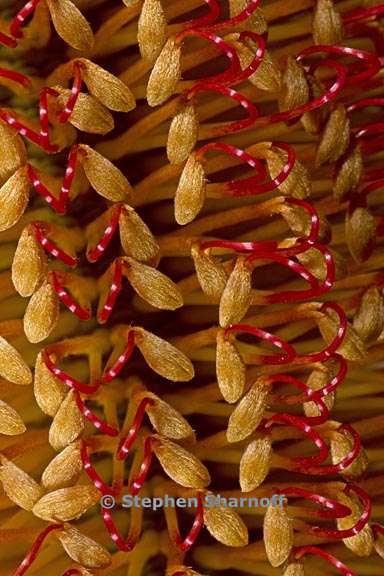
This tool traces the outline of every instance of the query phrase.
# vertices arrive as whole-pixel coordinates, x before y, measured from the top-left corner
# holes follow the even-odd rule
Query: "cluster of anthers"
[[[111,143],[101,143],[97,149],[77,141],[78,131],[103,136],[115,127],[111,112],[128,113],[136,108],[134,89],[86,57],[76,57],[52,71],[45,84],[16,70],[0,68],[1,81],[20,97],[26,92],[38,101],[38,123],[7,108],[0,109],[1,155],[0,230],[19,238],[12,264],[12,282],[19,295],[29,300],[21,323],[26,337],[32,345],[51,339],[38,353],[34,366],[34,395],[39,408],[50,417],[49,444],[59,453],[44,470],[40,484],[12,462],[12,446],[2,457],[0,476],[7,497],[48,524],[12,576],[22,576],[33,565],[46,538],[54,534],[74,563],[64,575],[100,573],[112,562],[108,550],[70,524],[99,502],[101,495],[136,495],[143,490],[155,456],[172,483],[163,480],[156,484],[157,492],[196,496],[198,504],[190,531],[182,538],[174,509],[164,510],[172,552],[167,570],[168,576],[192,576],[198,573],[184,565],[184,557],[205,527],[214,539],[229,547],[248,547],[248,529],[239,512],[224,508],[205,509],[203,501],[212,480],[203,455],[238,443],[242,448],[239,470],[241,492],[267,496],[284,493],[284,507],[269,506],[263,521],[264,552],[272,567],[281,567],[285,576],[303,576],[305,556],[318,556],[346,576],[357,574],[320,545],[341,540],[359,556],[369,555],[374,547],[383,556],[384,527],[370,523],[371,499],[358,482],[367,465],[359,434],[351,424],[329,419],[336,392],[347,378],[348,364],[362,359],[365,343],[379,338],[384,326],[380,274],[358,299],[359,307],[351,326],[344,309],[356,309],[356,297],[343,306],[326,297],[342,274],[342,259],[330,246],[330,225],[312,204],[310,175],[291,144],[281,140],[258,141],[245,150],[226,138],[261,129],[272,135],[279,122],[289,129],[300,122],[310,140],[320,134],[314,159],[315,169],[332,164],[334,201],[323,208],[331,214],[346,206],[346,235],[349,251],[357,264],[367,261],[384,231],[383,217],[373,215],[368,196],[383,187],[382,169],[364,169],[364,160],[380,150],[383,122],[356,123],[362,108],[383,107],[384,98],[376,95],[382,84],[383,44],[380,32],[371,35],[376,53],[343,45],[350,39],[374,30],[367,25],[384,14],[383,5],[358,8],[339,14],[329,0],[318,0],[312,23],[314,44],[287,58],[283,73],[267,49],[268,25],[258,0],[208,0],[199,17],[169,25],[159,0],[144,0],[144,4],[126,0],[124,13],[116,12],[115,20],[139,16],[137,38],[142,58],[131,76],[150,71],[145,98],[150,107],[160,106],[155,124],[170,119],[166,148],[169,164],[157,171],[149,185],[161,187],[170,175],[179,179],[174,197],[174,218],[182,228],[158,242],[132,204],[133,190],[125,175],[111,162]],[[120,322],[119,307],[127,280],[132,290],[153,308],[173,311],[181,307],[196,285],[195,279],[177,284],[157,269],[161,255],[191,252],[198,283],[207,301],[219,306],[219,324],[199,335],[180,337],[178,348],[143,327]],[[135,371],[137,349],[152,372],[171,382],[187,382],[195,376],[189,353],[215,342],[217,386],[208,393],[232,405],[227,429],[197,444],[190,422],[171,403],[147,389]],[[50,19],[59,36],[74,50],[92,53],[94,37],[87,20],[70,0],[31,0],[1,29],[0,42],[8,49],[16,49]],[[17,336],[20,322],[1,322],[0,375],[11,383],[28,385],[33,377],[24,357],[2,336]],[[279,237],[287,224],[293,236],[276,239],[225,240],[204,233],[270,217]],[[140,545],[143,510],[131,509],[128,535],[124,538],[111,510],[100,507],[105,529],[122,554]],[[181,83],[185,49],[193,38],[200,47],[193,66],[213,52],[220,72]],[[235,119],[200,126],[199,101],[214,93],[225,99],[219,114],[233,114]],[[269,193],[266,199],[193,222],[210,199],[226,202]],[[102,199],[95,220],[78,226],[78,203],[91,187]],[[287,279],[287,287],[264,290],[254,289],[258,270],[270,265]],[[15,410],[1,401],[2,433],[10,435],[24,433],[25,427]],[[113,482],[109,485],[93,463],[91,454],[113,452]],[[41,154],[60,157],[69,149],[62,182],[45,170]],[[279,92],[278,111],[253,103],[254,87],[258,93]],[[130,399],[123,425],[106,389]],[[308,331],[318,331],[326,344],[315,352],[299,338]],[[292,481],[261,486],[273,467],[283,470]],[[25,213],[32,190],[50,206]],[[272,445],[293,439],[300,455],[288,456]],[[262,323],[248,314],[251,307],[271,306]],[[131,379],[127,394],[120,379],[130,359]],[[361,85],[370,95],[357,101],[353,95]],[[294,330],[265,330],[292,321]],[[323,491],[316,477],[331,476]],[[309,543],[295,544],[297,535],[307,535]],[[314,443],[315,455],[306,454],[309,445],[300,438]],[[83,470],[91,482],[77,483]],[[121,556],[113,556],[112,565],[118,569]],[[338,529],[324,524],[323,520],[335,520]],[[299,519],[305,514],[319,525]],[[153,429],[143,426],[147,415]],[[236,89],[246,84],[246,96]],[[130,463],[127,484],[124,465]],[[92,435],[86,421],[99,432]],[[316,478],[306,484],[304,474]]]

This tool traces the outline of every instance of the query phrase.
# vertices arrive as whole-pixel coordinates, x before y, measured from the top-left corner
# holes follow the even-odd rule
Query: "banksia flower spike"
[[[173,576],[342,574],[346,576],[382,575],[384,566],[382,365],[384,340],[382,171],[383,125],[383,6],[372,2],[223,0],[170,2],[163,0],[22,0],[2,3],[0,83],[0,301],[0,576],[29,576]]]

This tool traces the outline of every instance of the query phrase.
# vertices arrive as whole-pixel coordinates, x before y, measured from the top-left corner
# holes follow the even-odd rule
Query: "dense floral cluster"
[[[382,366],[384,343],[382,168],[383,40],[383,4],[364,2],[261,0],[31,0],[27,3],[3,1],[0,23],[1,62],[0,163],[0,479],[2,486],[0,521],[0,576],[144,575],[188,576],[245,574],[299,576],[306,574],[381,575],[384,555],[383,466]],[[119,506],[124,495],[195,497],[196,508],[153,511]],[[283,506],[234,508],[204,506],[206,495],[283,497]],[[114,496],[118,506],[109,510],[101,496]]]

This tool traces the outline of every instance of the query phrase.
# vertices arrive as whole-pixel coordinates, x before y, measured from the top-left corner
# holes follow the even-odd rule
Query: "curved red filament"
[[[21,10],[17,14],[13,19],[10,26],[10,31],[12,35],[16,38],[22,38],[22,32],[20,29],[23,24],[28,17],[32,14],[40,0],[29,0]]]
[[[92,464],[88,452],[88,447],[86,442],[82,439],[80,451],[83,467],[86,473],[97,489],[104,495],[116,495],[116,490],[113,488],[107,485],[97,473]]]
[[[38,146],[43,148],[47,153],[53,153],[58,151],[57,147],[52,145],[48,142],[47,138],[43,138],[41,134],[36,132],[20,121],[4,109],[0,111],[0,119],[2,120],[12,128],[16,130],[21,136],[25,137]]]
[[[277,253],[254,252],[252,255],[248,256],[247,261],[250,264],[256,260],[268,260],[282,265],[288,268],[300,276],[310,284],[310,288],[307,290],[293,291],[283,291],[276,294],[269,294],[265,296],[266,302],[271,303],[292,302],[313,297],[314,293],[317,294],[319,287],[319,283],[316,277],[312,273],[308,271],[306,267],[300,263],[294,260],[281,255]],[[301,246],[301,251],[304,251],[305,246]]]
[[[2,32],[0,32],[0,44],[2,44],[7,47],[12,48],[16,47],[17,45],[17,41],[13,38],[8,36]]]
[[[129,451],[136,439],[144,417],[147,407],[154,404],[154,400],[150,398],[144,398],[140,403],[134,418],[132,425],[129,430],[125,437],[121,439],[117,452],[117,459],[122,460],[126,458]]]
[[[42,353],[42,357],[45,365],[52,374],[68,386],[73,389],[79,392],[87,395],[95,393],[99,388],[101,383],[97,382],[92,385],[86,385],[75,379],[59,368],[56,363],[52,361],[50,357],[50,353],[54,353],[49,351],[49,349],[45,349]]]
[[[39,535],[34,542],[29,552],[17,569],[13,572],[12,576],[23,576],[32,564],[36,558],[39,551],[48,535],[53,531],[61,528],[64,526],[61,524],[51,524],[44,529]]]
[[[80,92],[82,84],[82,68],[79,62],[75,62],[73,69],[74,78],[70,96],[68,99],[64,109],[59,116],[59,122],[64,123],[68,121],[76,105]]]
[[[103,382],[109,382],[116,378],[124,367],[128,361],[132,354],[135,346],[134,336],[134,332],[130,331],[128,334],[127,342],[126,346],[124,350],[113,365],[108,368],[106,368],[103,374],[102,379]]]
[[[312,205],[305,201],[298,199],[290,198],[285,200],[286,203],[301,207],[307,211],[311,220],[311,228],[307,237],[299,239],[297,244],[290,248],[278,248],[278,242],[273,240],[249,242],[236,242],[224,240],[210,240],[201,242],[199,246],[200,250],[205,250],[213,248],[225,248],[239,252],[268,252],[275,253],[286,256],[296,255],[305,251],[316,242],[319,233],[320,221],[317,212]],[[328,284],[332,280],[328,279]]]
[[[140,469],[138,474],[133,480],[129,491],[131,495],[137,495],[142,487],[149,472],[152,460],[153,455],[152,448],[152,437],[149,436],[145,439],[144,444],[144,453],[143,460],[141,464]]]
[[[103,254],[107,248],[111,241],[113,236],[117,229],[119,225],[119,220],[122,208],[123,207],[119,204],[113,211],[109,222],[95,248],[88,250],[86,255],[89,262],[93,263],[97,261]]]
[[[241,196],[251,196],[264,193],[273,190],[282,184],[288,177],[294,166],[296,157],[293,148],[289,145],[283,142],[274,142],[272,146],[283,150],[287,155],[287,160],[280,173],[270,181],[265,183],[259,181],[265,179],[267,174],[265,167],[261,164],[260,160],[242,150],[231,145],[219,142],[213,142],[205,145],[198,149],[197,153],[200,157],[210,150],[215,149],[221,150],[233,157],[237,158],[240,162],[248,164],[251,168],[257,171],[257,175],[237,181],[235,180],[226,183],[226,188],[230,196],[240,197]]]
[[[238,102],[243,109],[247,112],[248,117],[244,119],[225,123],[225,125],[214,130],[215,135],[222,134],[227,134],[239,131],[253,125],[258,117],[258,111],[256,106],[247,98],[240,93],[226,86],[214,83],[210,81],[200,81],[186,93],[186,99],[190,99],[194,96],[201,92],[211,91],[228,97]]]
[[[35,189],[56,212],[63,215],[66,211],[71,187],[75,174],[77,162],[77,146],[73,146],[70,151],[64,176],[60,192],[59,198],[54,197],[44,184],[41,181],[39,177],[31,165],[27,163],[27,174],[31,183]]]
[[[45,233],[49,227],[45,222],[34,222],[30,225],[32,225],[34,231],[34,235],[38,243],[43,247],[45,251],[52,255],[55,259],[56,258],[71,267],[76,267],[78,263],[78,259],[73,257],[62,250],[51,240],[47,237]]]
[[[210,83],[217,83],[226,84],[231,83],[238,75],[241,71],[239,58],[235,49],[221,38],[208,29],[190,28],[179,33],[176,37],[176,42],[181,43],[188,37],[192,36],[196,36],[207,40],[219,49],[228,59],[230,63],[229,67],[225,72],[209,77],[208,79]]]
[[[320,476],[338,473],[343,471],[355,461],[361,450],[361,444],[360,437],[356,431],[348,424],[341,424],[337,431],[347,430],[350,433],[353,439],[353,445],[350,451],[341,461],[336,464],[320,466],[316,465],[312,465],[302,468],[300,461],[299,463],[299,467],[295,470],[308,474]]]
[[[3,77],[13,81],[17,83],[26,88],[30,87],[31,86],[31,82],[29,78],[23,74],[16,71],[2,68],[0,68],[0,77]]]
[[[280,400],[288,404],[300,402],[315,401],[321,399],[335,391],[345,378],[347,373],[347,363],[345,359],[338,354],[333,354],[330,358],[333,360],[338,360],[339,364],[339,368],[338,372],[327,385],[319,389],[315,390],[311,388],[293,376],[286,374],[278,374],[269,376],[269,380],[272,382],[284,382],[290,384],[303,391],[304,395],[298,396],[284,395],[277,398]]]
[[[136,540],[129,536],[126,540],[122,537],[114,522],[109,509],[102,507],[102,517],[106,528],[112,540],[116,545],[118,549],[124,552],[128,552],[132,550],[136,544]]]
[[[228,327],[225,331],[225,335],[236,332],[247,333],[262,339],[273,344],[275,346],[283,350],[286,353],[282,355],[261,355],[257,357],[259,361],[265,364],[286,364],[292,362],[296,356],[296,352],[288,342],[270,333],[256,327],[244,324],[236,324]]]
[[[85,321],[91,319],[91,310],[84,308],[77,303],[68,291],[64,288],[60,279],[60,273],[56,272],[52,272],[50,273],[52,280],[52,285],[58,297],[63,304],[75,315],[80,319]]]
[[[114,266],[114,270],[112,282],[104,304],[102,309],[98,314],[98,321],[101,323],[105,323],[111,315],[112,311],[122,287],[122,263],[119,258],[115,260]]]
[[[310,531],[317,535],[335,539],[342,539],[352,537],[360,532],[368,522],[371,514],[371,502],[369,497],[362,489],[354,485],[350,484],[346,486],[344,492],[348,493],[351,491],[355,492],[359,497],[363,503],[364,508],[358,521],[350,528],[343,530],[333,530],[317,527],[311,527]]]
[[[241,82],[249,78],[257,70],[261,63],[264,57],[265,51],[266,43],[265,39],[261,36],[251,31],[242,31],[238,40],[242,41],[247,38],[252,40],[257,43],[257,48],[253,59],[249,65],[243,70],[237,76],[234,80],[235,84]]]
[[[371,17],[378,16],[384,14],[384,6],[382,3],[381,5],[373,6],[365,8],[352,10],[342,15],[343,22],[346,24],[364,19],[373,18]]]
[[[312,470],[316,465],[320,464],[326,460],[329,454],[329,448],[328,446],[320,434],[311,427],[303,418],[286,413],[275,414],[269,418],[265,424],[265,427],[268,428],[278,422],[286,423],[302,431],[315,445],[319,449],[319,453],[315,456],[290,458],[290,461],[294,470],[299,472],[312,473],[308,470]]]
[[[27,163],[27,175],[31,183],[38,194],[43,197],[48,204],[58,213],[63,213],[63,209],[59,200],[53,196],[41,181],[39,177],[31,165]]]
[[[87,407],[84,402],[81,398],[79,392],[75,389],[75,397],[77,405],[80,411],[87,420],[92,423],[95,428],[104,434],[108,436],[114,437],[118,435],[119,431],[115,428],[103,420],[99,418],[96,414]]]
[[[275,491],[278,494],[282,494],[286,496],[296,496],[313,502],[322,506],[323,508],[316,511],[317,515],[322,518],[343,518],[350,515],[351,511],[350,508],[337,501],[312,492],[300,487],[289,486]]]
[[[257,158],[236,147],[220,142],[212,142],[203,146],[197,150],[196,154],[201,157],[205,155],[206,152],[213,150],[220,150],[239,160],[241,162],[249,165],[252,169],[257,171],[257,175],[250,178],[244,179],[240,182],[234,181],[227,183],[227,187],[231,187],[235,189],[241,182],[245,187],[245,184],[256,184],[261,179],[266,178],[266,169]]]
[[[315,110],[334,99],[339,95],[346,82],[347,74],[345,66],[333,60],[326,59],[315,63],[312,66],[312,71],[321,66],[331,68],[337,72],[337,76],[333,83],[326,91],[323,95],[318,97],[307,103],[288,111],[280,112],[266,116],[260,117],[258,120],[258,124],[271,124],[277,122],[286,122],[295,119],[297,119],[305,113]]]
[[[367,68],[358,74],[348,74],[354,69],[354,65],[346,65],[345,68],[346,72],[345,83],[351,85],[359,84],[364,80],[366,80],[373,76],[380,70],[381,66],[379,58],[375,55],[369,52],[348,47],[331,45],[319,45],[315,46],[311,46],[303,50],[297,57],[299,61],[314,54],[324,53],[328,54],[355,57],[359,62],[359,66],[363,63]]]
[[[294,550],[294,554],[297,559],[299,559],[308,554],[319,556],[321,557],[338,570],[344,576],[358,576],[355,572],[351,571],[348,567],[335,557],[329,553],[322,549],[314,546],[303,546]]]
[[[320,309],[322,311],[329,309],[333,310],[337,313],[339,321],[339,326],[333,340],[326,348],[319,352],[312,354],[297,357],[298,362],[302,363],[317,362],[321,362],[330,358],[337,350],[342,343],[345,337],[348,325],[346,316],[343,309],[337,304],[333,302],[325,302]]]
[[[204,512],[202,500],[199,494],[197,498],[197,509],[193,524],[187,536],[183,540],[178,532],[175,537],[176,544],[182,552],[186,552],[192,547],[196,540],[204,524]]]
[[[199,18],[192,20],[188,22],[184,23],[185,29],[187,29],[191,27],[195,28],[210,25],[217,20],[221,13],[221,9],[220,5],[217,0],[204,0],[209,8],[209,13]]]

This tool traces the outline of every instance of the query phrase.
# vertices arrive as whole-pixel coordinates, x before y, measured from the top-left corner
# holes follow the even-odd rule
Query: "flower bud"
[[[330,115],[322,134],[316,154],[315,166],[318,167],[327,162],[335,162],[344,154],[348,147],[350,136],[350,122],[347,116],[345,106],[339,105]]]
[[[7,230],[13,226],[19,221],[25,210],[29,200],[29,191],[30,185],[24,165],[16,171],[2,186],[0,190],[0,232]]]
[[[140,350],[149,366],[156,372],[165,378],[172,381],[190,381],[194,376],[194,369],[192,364],[188,357],[179,350],[166,341],[140,327],[134,327],[135,338],[135,343]]]
[[[138,262],[131,258],[125,257],[123,271],[133,288],[146,302],[159,309],[174,310],[183,305],[183,299],[179,289],[176,284],[163,274],[156,269]]]
[[[52,491],[61,488],[67,487],[75,484],[83,469],[79,442],[74,442],[62,450],[48,465],[45,469],[42,475],[42,484],[47,491]]]
[[[359,307],[356,312],[353,321],[353,328],[362,340],[376,340],[380,335],[384,327],[384,301],[382,293],[376,286],[371,286],[363,294]]]
[[[23,141],[19,134],[14,129],[0,121],[0,185],[7,181],[17,170],[27,162],[27,152]]]
[[[43,491],[39,484],[25,472],[13,463],[3,456],[0,456],[1,467],[0,468],[0,481],[2,482],[4,491],[8,498],[22,509],[30,511],[42,495]]]
[[[82,64],[82,77],[88,88],[89,92],[107,108],[114,111],[127,112],[135,108],[135,99],[131,91],[126,84],[112,74],[91,61],[83,58],[76,60]]]
[[[138,29],[137,38],[142,58],[152,64],[155,62],[167,40],[167,24],[160,0],[144,0],[138,22]]]
[[[40,342],[49,336],[58,322],[60,310],[58,296],[49,281],[43,284],[32,296],[29,302],[24,315],[24,329],[26,336],[31,343],[36,343]]]
[[[78,96],[76,103],[68,121],[72,125],[79,130],[85,132],[104,135],[112,130],[114,126],[114,121],[111,114],[97,99],[90,95],[81,92]],[[53,87],[60,94],[57,98],[57,103],[61,111],[64,110],[66,104],[71,94],[71,90],[57,86]]]
[[[120,239],[123,250],[129,256],[139,261],[148,261],[156,257],[159,251],[159,246],[151,232],[147,226],[133,208],[125,204],[121,211],[119,221]]]
[[[210,476],[208,470],[198,458],[184,448],[173,442],[164,438],[156,437],[162,442],[154,442],[153,450],[164,470],[171,479],[178,484],[185,487],[200,489],[206,487],[210,482]]]
[[[43,278],[46,267],[45,255],[42,248],[37,241],[30,227],[26,227],[21,233],[12,263],[12,279],[15,289],[21,296],[26,297],[31,296],[40,284]]]
[[[230,403],[236,402],[243,393],[246,379],[246,367],[234,343],[227,339],[223,331],[219,331],[217,335],[216,356],[216,373],[219,388],[225,400]]]
[[[84,428],[84,419],[77,405],[74,391],[70,390],[60,406],[52,421],[49,432],[49,442],[56,451],[60,451],[79,437]]]
[[[195,438],[194,432],[187,420],[172,406],[154,394],[145,392],[144,396],[153,399],[154,403],[147,406],[146,411],[150,420],[152,425],[158,433],[172,440],[180,440],[188,438],[193,439]]]
[[[311,373],[307,380],[306,385],[310,388],[315,391],[320,389],[326,386],[330,381],[332,377],[331,373],[327,368],[322,367],[322,369],[315,368]],[[311,401],[303,403],[304,414],[308,417],[316,417],[320,415],[320,411],[315,402]],[[334,404],[335,396],[334,392],[333,392],[322,398],[323,402],[328,409],[331,410]]]
[[[162,104],[173,95],[178,82],[181,78],[181,66],[180,62],[181,52],[181,48],[176,42],[174,38],[169,38],[157,59],[150,75],[147,87],[147,103],[152,107]]]
[[[189,157],[185,165],[181,174],[175,196],[175,216],[176,222],[180,225],[187,224],[195,219],[201,210],[204,204],[206,195],[206,182],[205,173],[202,162],[194,152]]]
[[[332,463],[336,465],[346,457],[351,451],[353,447],[353,440],[350,435],[346,430],[334,432],[331,441],[331,449]],[[368,466],[368,460],[364,448],[362,448],[357,458],[346,468],[339,472],[346,478],[360,478]]]
[[[241,441],[254,432],[259,425],[263,417],[266,406],[267,399],[270,389],[269,383],[261,376],[252,386],[248,392],[236,406],[229,419],[226,435],[228,442],[232,443]]]
[[[280,111],[285,111],[294,109],[308,102],[310,96],[308,82],[306,77],[304,68],[301,63],[296,61],[292,56],[288,56],[285,70],[282,77],[282,94],[279,100],[279,107]]]
[[[26,430],[24,423],[18,413],[10,406],[1,400],[0,401],[0,434],[11,436],[18,435],[24,433]]]
[[[71,0],[46,0],[49,9],[53,24],[58,34],[64,41],[75,49],[84,51],[90,49],[93,44],[93,34],[89,24],[81,13]]]
[[[66,525],[63,530],[54,533],[71,559],[88,568],[102,568],[108,566],[111,562],[111,557],[108,551],[101,545],[82,533],[71,525]]]
[[[79,161],[83,168],[86,176],[91,185],[96,191],[99,194],[105,198],[114,202],[126,201],[131,194],[132,190],[131,186],[128,181],[119,169],[115,167],[112,163],[90,147],[84,144],[80,144],[78,148],[79,154]]]
[[[180,164],[187,160],[195,145],[197,140],[199,124],[195,108],[193,102],[190,102],[181,108],[173,118],[169,129],[167,143],[167,154],[170,164]]]
[[[266,437],[254,440],[249,443],[241,458],[240,465],[239,479],[242,492],[249,492],[255,489],[263,483],[269,472],[271,464],[272,450],[272,446],[270,438],[267,435]]]
[[[301,199],[308,197],[311,193],[312,188],[310,178],[308,172],[301,162],[296,159],[293,167],[290,173],[283,183],[278,186],[279,190],[285,195]],[[276,178],[282,171],[287,162],[287,153],[284,151],[272,149],[267,152],[267,163],[269,172],[272,179]]]
[[[346,157],[342,162],[338,170],[333,188],[333,195],[338,202],[342,202],[348,199],[352,193],[357,190],[363,173],[363,162],[360,148],[357,145]]]
[[[47,521],[56,521],[67,522],[81,517],[85,512],[99,501],[100,497],[99,491],[92,485],[79,485],[71,487],[62,488],[42,496],[34,506],[32,512],[38,517]]]
[[[46,366],[43,360],[41,352],[40,352],[37,357],[35,364],[34,383],[34,394],[38,405],[43,412],[48,415],[53,417],[56,414],[68,391],[68,387],[62,382],[59,379],[55,378]]]
[[[335,8],[332,0],[317,0],[312,25],[312,31],[315,44],[320,45],[338,45],[341,43],[343,35],[342,26],[342,20],[340,15]]]
[[[252,278],[251,272],[247,265],[245,257],[239,257],[233,270],[228,280],[220,301],[219,315],[220,327],[226,327],[241,321],[247,312],[251,302]]]
[[[23,385],[29,385],[32,381],[32,373],[22,357],[16,349],[7,342],[4,338],[0,336],[0,376],[13,383]]]
[[[227,274],[223,265],[211,255],[195,246],[194,245],[191,252],[195,267],[197,278],[204,294],[215,300],[220,298],[225,288],[228,278]]]
[[[366,355],[366,350],[363,342],[349,323],[348,324],[347,330],[343,341],[336,351],[347,360],[354,361],[360,361],[364,359]],[[330,309],[324,312],[318,322],[319,329],[326,343],[329,344],[333,341],[339,328],[339,321],[337,313],[334,310]]]
[[[248,545],[249,539],[247,527],[237,512],[229,508],[221,508],[214,507],[204,509],[204,522],[207,529],[214,538],[221,543],[227,546],[236,547],[240,547]]]
[[[291,520],[287,514],[286,507],[274,506],[271,503],[265,515],[263,528],[264,540],[267,556],[270,563],[273,567],[277,567],[283,564],[289,557],[293,544],[293,529]]]
[[[357,263],[361,263],[369,258],[376,244],[376,231],[377,227],[375,219],[367,208],[358,207],[353,210],[353,213],[347,212],[346,218],[345,233],[349,251],[353,258]]]
[[[368,523],[366,524],[362,530],[356,535],[343,539],[344,544],[356,555],[362,557],[367,557],[372,553],[374,540],[372,530]],[[337,526],[339,530],[347,530],[354,526],[361,516],[362,509],[361,505],[355,496],[346,495],[346,494],[342,492],[338,494],[338,498],[341,503],[350,508],[351,514],[346,517],[337,519]]]

